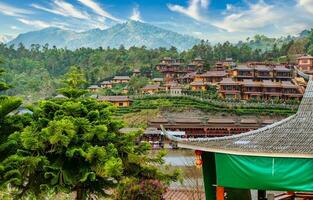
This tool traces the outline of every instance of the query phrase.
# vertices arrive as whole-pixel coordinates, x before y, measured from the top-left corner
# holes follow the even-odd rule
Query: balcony
[[[254,78],[253,73],[247,73],[239,72],[237,76],[239,78],[253,78],[253,76]]]
[[[225,94],[236,94],[240,93],[240,91],[235,89],[231,90],[220,89],[219,92]]]

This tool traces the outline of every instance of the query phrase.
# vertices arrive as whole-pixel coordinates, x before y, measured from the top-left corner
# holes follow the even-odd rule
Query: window
[[[119,102],[118,106],[119,104],[119,106],[123,106],[123,102]]]

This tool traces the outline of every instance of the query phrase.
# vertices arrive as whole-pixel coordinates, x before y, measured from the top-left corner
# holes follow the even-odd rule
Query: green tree
[[[4,92],[9,89],[11,88],[11,86],[4,82],[0,82],[0,161],[4,158],[7,153],[4,143],[5,143],[9,135],[13,133],[15,130],[19,130],[18,128],[20,124],[21,121],[15,121],[17,117],[13,116],[8,116],[8,114],[15,110],[22,104],[22,100],[19,98],[5,95]],[[4,75],[4,70],[0,68],[0,76]]]
[[[100,102],[94,99],[80,97],[79,94],[84,94],[85,90],[81,89],[85,82],[76,68],[72,67],[65,80],[66,86],[59,90],[68,98],[44,100],[38,103],[38,107],[34,109],[34,119],[31,125],[19,132],[14,133],[9,137],[8,142],[17,144],[18,148],[16,152],[5,159],[0,166],[0,182],[2,186],[10,185],[16,191],[13,195],[18,199],[22,199],[33,196],[38,199],[43,199],[47,192],[76,192],[76,199],[80,200],[97,196],[106,196],[108,190],[113,188],[126,178],[138,179],[156,179],[166,183],[177,178],[178,173],[168,174],[161,173],[157,164],[162,165],[164,154],[157,155],[156,158],[152,158],[146,153],[151,147],[145,143],[136,146],[136,140],[140,133],[136,132],[125,134],[120,133],[119,130],[123,125],[121,121],[112,118],[111,115],[115,108],[108,103]]]
[[[129,93],[132,94],[136,94],[140,93],[140,91],[142,88],[148,84],[148,79],[145,77],[137,77],[135,76],[131,78],[128,84]]]

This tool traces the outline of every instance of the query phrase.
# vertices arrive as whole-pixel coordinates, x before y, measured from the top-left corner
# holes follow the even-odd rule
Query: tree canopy
[[[288,61],[294,59],[294,54],[305,53],[312,53],[308,43],[310,36],[302,38],[291,38],[291,37],[275,39],[266,37],[262,35],[258,35],[253,38],[246,41],[233,44],[229,42],[218,43],[214,45],[207,41],[203,41],[187,50],[179,53],[175,47],[167,49],[166,48],[148,49],[145,47],[130,47],[128,50],[121,46],[120,48],[100,48],[96,49],[86,48],[81,48],[76,50],[60,49],[46,45],[42,46],[33,44],[28,50],[21,44],[17,47],[0,44],[0,55],[4,58],[6,63],[5,67],[7,74],[2,79],[16,86],[6,94],[23,96],[25,102],[46,98],[56,94],[56,88],[60,88],[62,76],[70,70],[70,66],[76,65],[90,84],[96,84],[104,80],[108,80],[116,75],[130,75],[133,69],[140,69],[142,73],[147,76],[160,77],[155,67],[162,57],[184,58],[187,63],[193,59],[200,56],[205,60],[205,66],[208,70],[217,61],[232,57],[235,62],[258,61]],[[287,58],[282,60],[283,55]]]
[[[61,98],[54,98],[41,101],[33,109],[33,119],[30,125],[22,130],[10,135],[7,140],[6,144],[14,144],[16,151],[4,159],[0,165],[0,186],[10,185],[10,193],[18,199],[30,197],[41,199],[49,192],[55,193],[64,192],[68,193],[76,191],[78,200],[89,198],[93,195],[98,196],[109,195],[109,191],[122,183],[126,179],[135,181],[142,180],[158,180],[165,184],[172,180],[176,180],[178,173],[164,173],[159,170],[163,163],[163,151],[154,158],[148,155],[149,145],[145,143],[137,144],[137,139],[141,132],[120,133],[119,129],[123,127],[123,122],[110,117],[115,108],[109,103],[99,102],[95,99],[79,96],[85,92],[81,88],[85,81],[77,67],[72,67],[64,80],[65,86],[59,90],[67,97]]]

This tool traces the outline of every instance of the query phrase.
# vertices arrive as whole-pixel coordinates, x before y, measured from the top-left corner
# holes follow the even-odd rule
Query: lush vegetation
[[[149,184],[141,186],[143,181],[150,183],[160,183],[163,189],[155,195],[162,195],[167,185],[178,177],[178,172],[166,173],[162,170],[164,162],[162,157],[166,154],[161,151],[156,157],[147,154],[151,147],[146,143],[136,144],[141,132],[135,132],[123,134],[118,131],[123,127],[122,121],[112,118],[112,113],[115,108],[108,103],[100,102],[91,98],[81,97],[87,91],[83,89],[85,81],[81,72],[78,68],[72,67],[62,82],[64,86],[57,91],[66,96],[62,98],[56,98],[44,100],[37,103],[32,107],[33,114],[29,116],[31,121],[13,132],[12,131],[1,140],[0,181],[0,187],[7,195],[1,198],[30,199],[46,199],[48,193],[53,200],[55,194],[62,192],[68,193],[75,192],[77,200],[81,200],[94,197],[109,196],[114,191],[117,198],[126,191],[129,184],[135,188],[140,186],[145,192],[152,188]],[[1,108],[7,108],[1,115],[1,119],[6,117],[8,113],[20,105],[20,100],[10,99],[10,103],[1,100]],[[8,128],[4,121],[0,121],[0,128]],[[1,82],[2,88],[8,88],[5,84]],[[133,194],[128,192],[129,196]]]
[[[207,112],[217,113],[220,112],[228,113],[232,113],[240,115],[252,114],[265,115],[274,115],[287,116],[295,113],[297,109],[283,108],[275,108],[275,106],[271,106],[270,104],[267,106],[255,104],[255,106],[244,107],[246,106],[242,105],[242,106],[235,104],[230,103],[222,104],[209,103],[205,101],[201,101],[194,98],[183,96],[185,97],[166,96],[168,97],[156,96],[146,96],[134,100],[133,104],[129,107],[120,107],[115,113],[115,115],[124,115],[130,113],[138,112],[142,112],[142,110],[151,109],[166,110],[170,110],[177,111],[191,108],[201,110]]]
[[[206,68],[212,66],[216,61],[231,57],[237,62],[256,61],[294,61],[296,54],[305,53],[313,53],[313,36],[311,30],[307,37],[295,38],[291,38],[284,40],[274,40],[261,36],[257,36],[244,42],[237,44],[232,44],[228,42],[212,45],[207,41],[203,41],[199,44],[186,51],[180,52],[174,47],[167,49],[163,48],[153,49],[148,49],[145,47],[133,47],[126,49],[122,46],[117,49],[108,48],[106,49],[100,48],[96,49],[82,48],[73,51],[66,49],[59,49],[47,46],[33,45],[28,49],[21,44],[17,47],[0,44],[0,55],[4,60],[6,64],[2,66],[8,73],[0,79],[10,83],[16,87],[8,91],[7,94],[23,96],[25,101],[32,101],[45,98],[56,94],[56,88],[60,86],[60,79],[65,73],[69,71],[69,66],[75,65],[79,67],[85,75],[89,84],[96,84],[103,80],[108,80],[115,75],[130,75],[133,69],[139,68],[143,74],[149,77],[159,77],[160,75],[154,67],[162,57],[177,57],[182,58],[189,62],[194,58],[199,56],[204,59]],[[137,90],[144,80],[134,81],[132,90]],[[273,43],[272,48],[263,49],[256,44]],[[113,92],[119,92],[118,90]]]

